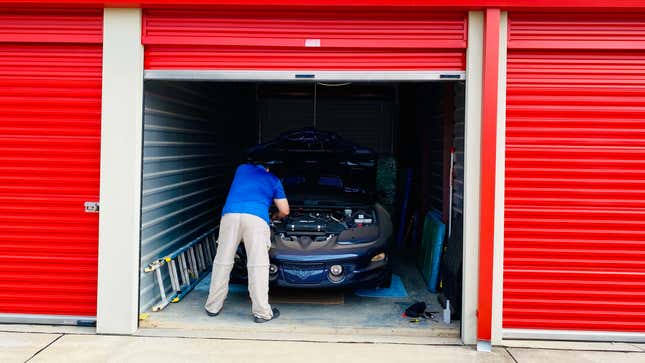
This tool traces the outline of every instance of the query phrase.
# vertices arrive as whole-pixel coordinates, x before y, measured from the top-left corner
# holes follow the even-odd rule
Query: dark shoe
[[[205,310],[206,314],[210,317],[214,317],[218,316],[220,312],[214,313],[211,312],[206,309]]]
[[[280,311],[276,308],[272,308],[273,315],[271,319],[265,319],[257,317],[254,317],[254,322],[257,323],[263,323],[276,319],[280,316]]]

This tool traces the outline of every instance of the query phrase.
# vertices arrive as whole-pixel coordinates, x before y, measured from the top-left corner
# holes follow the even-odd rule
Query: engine
[[[374,210],[364,209],[357,209],[347,208],[345,209],[323,210],[307,210],[301,209],[293,211],[289,216],[280,221],[274,222],[275,231],[287,236],[292,235],[306,235],[319,236],[340,235],[344,230],[359,228],[366,226],[374,225],[376,221]]]

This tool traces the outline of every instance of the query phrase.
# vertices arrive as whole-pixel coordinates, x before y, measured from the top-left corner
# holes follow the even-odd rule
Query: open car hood
[[[247,153],[247,161],[262,163],[281,179],[289,198],[292,203],[331,205],[336,203],[355,204],[366,204],[371,202],[375,191],[377,154],[373,150],[359,146],[343,139],[334,133],[309,128],[285,133],[273,141],[253,147]]]
[[[354,193],[323,190],[310,190],[306,191],[298,190],[291,190],[287,189],[286,193],[289,199],[290,205],[294,208],[303,207],[315,209],[343,208],[348,207],[363,207],[368,206],[374,203],[372,195],[364,193]]]

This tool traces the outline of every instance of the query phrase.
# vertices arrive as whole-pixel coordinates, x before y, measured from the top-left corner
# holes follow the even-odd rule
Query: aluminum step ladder
[[[159,311],[166,307],[170,302],[177,303],[197,285],[211,270],[216,251],[216,231],[219,227],[215,227],[194,239],[186,245],[167,255],[154,261],[144,268],[144,272],[149,273],[155,273],[158,286],[161,297],[161,302],[153,307],[152,311]],[[162,267],[167,266],[173,293],[169,297],[166,293],[166,288],[162,274]]]

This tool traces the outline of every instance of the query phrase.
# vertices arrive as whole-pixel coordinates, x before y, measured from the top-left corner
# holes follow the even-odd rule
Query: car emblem
[[[308,278],[313,275],[313,272],[308,270],[300,269],[296,270],[294,270],[295,275],[302,280],[306,280]]]

